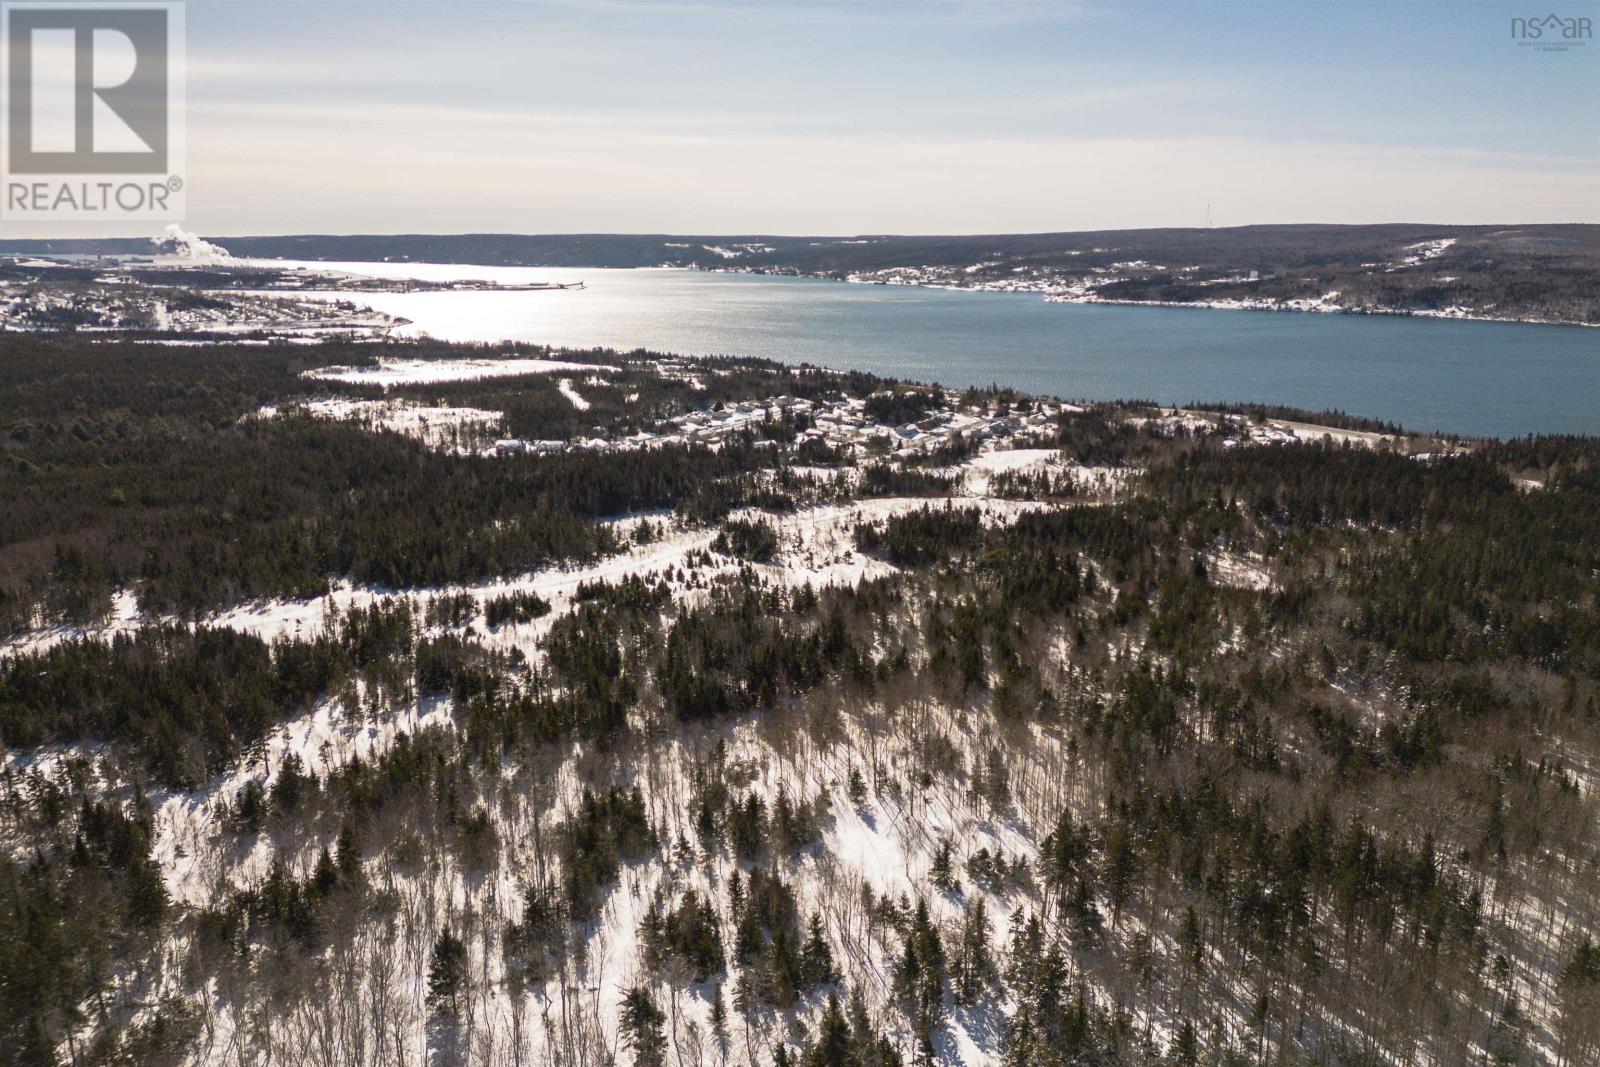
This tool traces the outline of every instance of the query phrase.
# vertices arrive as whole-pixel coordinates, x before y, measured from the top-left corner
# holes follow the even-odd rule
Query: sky
[[[602,232],[797,234],[1026,232],[1152,226],[1296,222],[1600,223],[1600,41],[1557,54],[1517,46],[1508,22],[1527,2],[1282,2],[1051,0],[495,0],[481,3],[193,0],[187,4],[187,227],[208,236],[287,233]],[[92,236],[104,228],[0,226],[6,236]],[[1558,13],[1600,19],[1600,0],[1552,0]]]

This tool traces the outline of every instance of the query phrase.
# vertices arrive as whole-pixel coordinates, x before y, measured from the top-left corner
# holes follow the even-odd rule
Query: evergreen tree
[[[284,757],[279,769],[279,774],[272,788],[272,803],[279,811],[289,813],[295,811],[309,787],[309,780],[303,770],[303,764],[298,754],[291,751]]]
[[[466,944],[446,926],[434,943],[428,977],[428,1002],[436,1012],[448,1016],[458,1016],[469,978]]]
[[[1195,1067],[1199,1062],[1199,1041],[1192,1021],[1186,1018],[1182,1022],[1169,1054],[1169,1058],[1174,1067]]]
[[[858,767],[852,766],[848,778],[848,795],[852,804],[858,807],[864,806],[868,798],[868,790],[866,782]]]
[[[150,928],[158,925],[167,912],[169,899],[159,865],[148,858],[138,858],[129,863],[125,878],[126,909],[129,921],[138,927]]]
[[[967,1005],[974,1004],[997,973],[989,943],[990,935],[986,905],[983,897],[979,895],[964,913],[958,943],[950,964],[952,984],[958,1001]]]
[[[720,1050],[726,1050],[728,1040],[727,1013],[723,990],[720,983],[711,988],[711,1002],[710,1023],[712,1032]]]
[[[804,1061],[804,1067],[854,1067],[858,1064],[849,1026],[840,1009],[837,995],[830,993],[826,1007],[818,1024],[816,1038]]]
[[[1197,914],[1193,906],[1186,907],[1179,939],[1184,961],[1193,975],[1197,976],[1202,972],[1205,958],[1205,945]]]
[[[930,877],[934,885],[942,891],[949,892],[956,890],[956,885],[953,870],[953,847],[949,838],[941,838],[930,868]]]
[[[633,1053],[635,1067],[664,1067],[667,1044],[664,1030],[665,1016],[648,988],[635,986],[624,995],[621,1017],[621,1026],[624,1042]]]
[[[894,989],[906,1012],[917,1041],[917,1063],[931,1063],[933,1059],[932,1033],[942,1019],[944,991],[946,982],[946,961],[938,930],[931,921],[925,899],[919,898],[895,976]]]
[[[801,973],[803,981],[810,986],[837,981],[834,960],[826,938],[820,914],[813,913],[809,922],[807,936],[801,951]]]
[[[901,1067],[902,1062],[900,1054],[887,1037],[874,1031],[868,1018],[864,999],[860,987],[852,987],[848,1009],[852,1054],[856,1063],[863,1067]]]
[[[347,882],[359,877],[361,870],[361,850],[353,822],[347,819],[342,825],[336,841],[335,850],[335,862],[341,878]]]
[[[984,796],[992,814],[1001,814],[1011,803],[1010,775],[998,746],[991,746],[988,750],[983,782],[984,786]]]
[[[311,884],[317,896],[324,897],[331,893],[337,885],[339,878],[339,872],[328,850],[325,846],[320,852],[312,875]]]
[[[1573,1064],[1591,1062],[1600,1057],[1600,950],[1591,937],[1585,935],[1562,971],[1558,987],[1561,1008],[1559,1027],[1560,1048],[1566,1062]]]

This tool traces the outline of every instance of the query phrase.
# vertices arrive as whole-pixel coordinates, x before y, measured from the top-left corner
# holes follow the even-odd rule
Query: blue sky
[[[765,0],[498,0],[486,3],[189,2],[189,225],[205,233],[458,231],[931,232],[1023,231],[1203,224],[1208,201],[1217,225],[1301,221],[1600,221],[1600,41],[1557,55],[1517,47],[1508,26],[1526,3],[1102,2],[1095,0]],[[1600,21],[1600,3],[1562,2],[1551,10]]]

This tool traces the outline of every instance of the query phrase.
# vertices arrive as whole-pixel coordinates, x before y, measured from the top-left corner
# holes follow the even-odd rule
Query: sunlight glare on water
[[[1198,310],[1048,303],[1036,294],[987,293],[841,283],[827,280],[666,269],[529,268],[397,263],[305,264],[389,278],[586,283],[582,291],[464,291],[334,294],[413,321],[404,333],[465,341],[518,340],[573,347],[645,348],[682,354],[756,356],[792,363],[807,362],[957,386],[998,384],[1070,398],[1282,403],[1316,410],[1337,409],[1401,423],[1411,429],[1503,436],[1531,433],[1600,433],[1600,330],[1574,327],[1431,320],[1406,317]]]

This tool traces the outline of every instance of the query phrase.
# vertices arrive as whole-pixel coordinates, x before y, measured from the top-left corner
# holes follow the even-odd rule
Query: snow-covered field
[[[401,433],[436,448],[458,448],[468,451],[464,444],[500,435],[505,419],[503,413],[484,409],[416,404],[398,400],[371,400],[344,398],[326,398],[302,401],[287,405],[267,405],[256,411],[257,418],[270,419],[298,413],[321,419],[359,422],[371,429]]]
[[[1126,487],[1129,481],[1140,473],[1137,469],[1122,467],[1090,466],[1068,462],[1059,450],[1046,448],[999,448],[979,453],[953,470],[960,475],[968,492],[980,497],[991,495],[996,475],[1025,475],[1046,474],[1069,480],[1077,491],[1094,495],[1111,495]]]
[[[536,358],[486,358],[453,360],[383,359],[375,366],[321,368],[307,373],[309,377],[321,380],[387,387],[540,374],[605,371],[617,369],[609,366]]]

